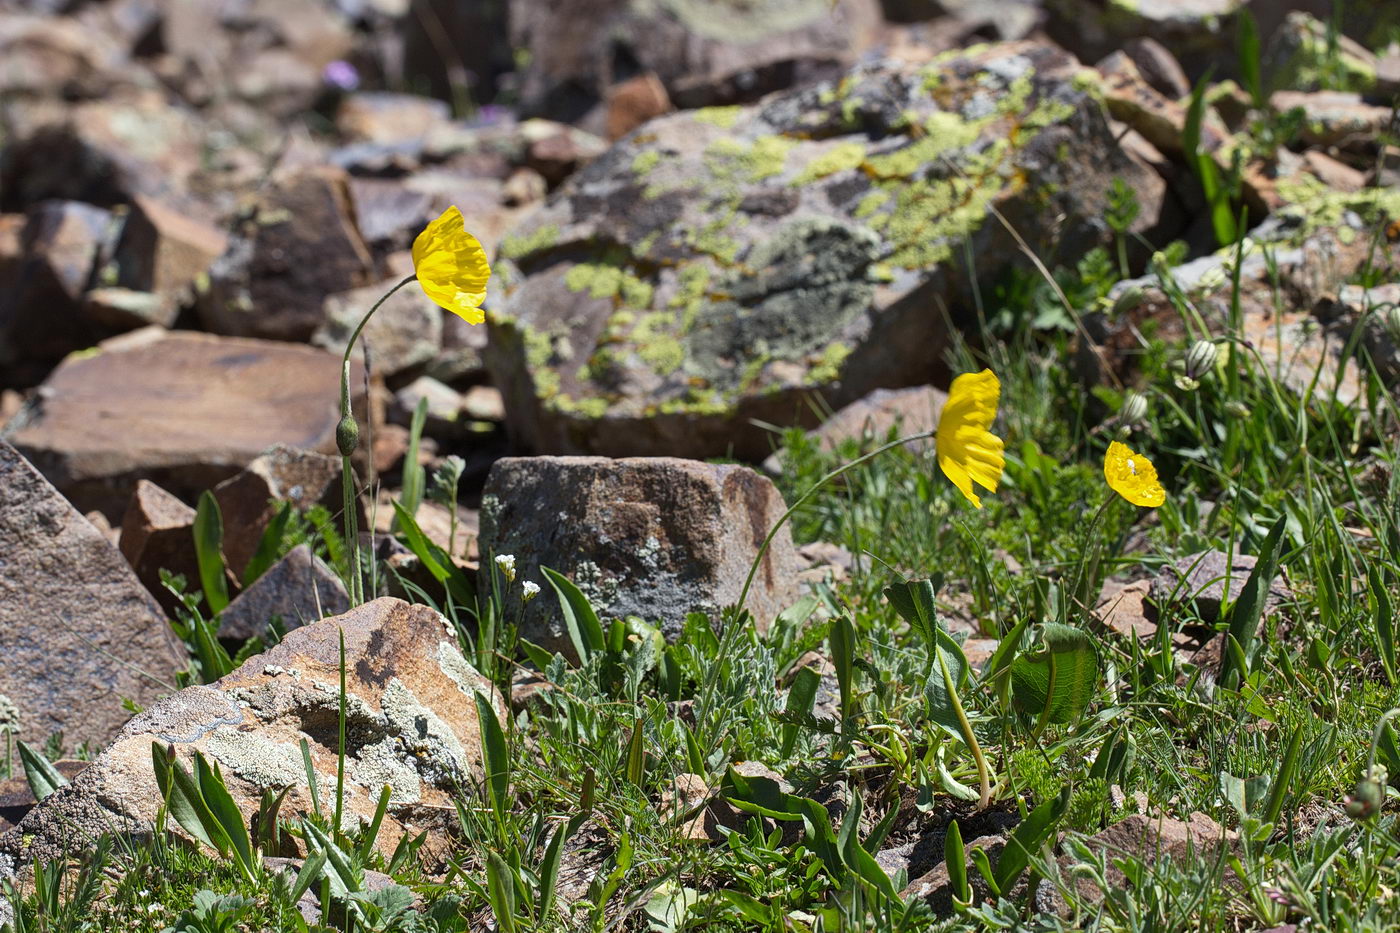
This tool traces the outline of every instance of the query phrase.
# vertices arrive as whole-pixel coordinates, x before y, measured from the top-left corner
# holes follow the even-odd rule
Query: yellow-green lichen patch
[[[530,254],[548,249],[557,243],[560,235],[558,227],[552,224],[542,226],[527,234],[509,235],[502,240],[498,252],[499,258],[510,259],[517,259]]]
[[[565,286],[572,292],[587,292],[590,297],[599,299],[618,298],[627,306],[641,309],[649,306],[653,295],[653,286],[637,277],[619,265],[605,262],[601,263],[580,263],[570,268],[565,275]]]
[[[924,135],[910,144],[893,152],[868,158],[865,163],[870,174],[879,179],[909,178],[917,174],[925,167],[949,151],[969,145],[976,140],[985,121],[967,121],[955,114],[941,111],[929,116],[924,125]]]
[[[771,135],[760,137],[750,143],[727,137],[714,141],[705,150],[706,167],[717,182],[730,184],[761,181],[783,174],[786,170],[787,155],[797,142],[785,137]]]
[[[678,370],[686,360],[684,348],[676,334],[678,321],[672,312],[654,312],[640,317],[628,338],[640,360],[658,375],[667,376]]]
[[[855,219],[864,219],[871,216],[890,201],[890,194],[884,190],[877,189],[866,194],[857,205],[853,213]]]
[[[610,407],[610,403],[607,399],[599,397],[575,398],[564,395],[556,395],[547,401],[548,407],[556,411],[567,414],[578,414],[594,419],[603,417]]]
[[[792,182],[796,185],[806,184],[837,173],[858,168],[865,159],[866,147],[862,142],[848,142],[839,144],[812,160]]]
[[[809,384],[820,385],[834,382],[839,376],[842,365],[852,352],[852,348],[844,343],[834,342],[826,347],[811,365],[808,376]]]
[[[643,150],[635,156],[631,166],[633,173],[639,177],[643,177],[650,173],[659,163],[661,159],[661,154],[657,149]]]
[[[743,111],[741,106],[735,105],[733,106],[721,106],[701,108],[692,113],[692,118],[700,122],[726,129],[731,128],[736,124]]]

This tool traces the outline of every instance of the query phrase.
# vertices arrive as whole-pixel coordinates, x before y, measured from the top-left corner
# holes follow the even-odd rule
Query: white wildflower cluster
[[[508,554],[497,555],[494,559],[497,566],[508,582],[513,582],[516,575],[516,560],[514,555]]]

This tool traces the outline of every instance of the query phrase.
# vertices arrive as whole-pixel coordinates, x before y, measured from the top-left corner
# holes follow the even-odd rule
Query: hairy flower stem
[[[410,275],[400,281],[379,298],[361,319],[349,338],[343,355],[340,400],[340,421],[337,427],[336,438],[342,461],[343,520],[348,569],[347,593],[351,607],[359,606],[365,598],[362,580],[357,513],[358,493],[351,458],[358,445],[358,428],[352,411],[350,388],[350,363],[354,348],[367,322],[386,300],[404,286],[416,280],[416,275]]]

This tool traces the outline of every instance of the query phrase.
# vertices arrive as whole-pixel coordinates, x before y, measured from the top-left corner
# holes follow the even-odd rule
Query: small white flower
[[[540,586],[532,581],[525,581],[522,587],[523,591],[522,596],[522,602],[528,602],[537,596],[541,591]]]
[[[495,562],[509,583],[514,581],[516,573],[515,555],[506,554],[495,556]]]

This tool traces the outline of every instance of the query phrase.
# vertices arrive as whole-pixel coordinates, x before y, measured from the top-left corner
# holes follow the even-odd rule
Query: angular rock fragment
[[[192,216],[187,212],[148,197],[136,196],[123,226],[115,257],[118,265],[118,284],[127,288],[166,295],[178,301],[184,300],[197,282],[227,247],[228,237],[223,231]]]
[[[225,253],[212,265],[208,292],[200,296],[199,313],[206,327],[219,334],[306,342],[324,321],[324,296],[351,290],[369,283],[371,258],[356,226],[343,172],[326,167],[312,167],[286,174],[261,196],[237,231]]]
[[[19,738],[40,747],[53,733],[62,733],[65,747],[106,742],[129,717],[124,699],[146,706],[154,702],[185,664],[185,651],[171,631],[162,611],[105,536],[75,509],[10,445],[0,440],[0,583],[0,709],[4,718],[17,718]]]
[[[272,444],[283,443],[310,450],[334,451],[334,432],[338,417],[339,358],[322,350],[281,343],[148,329],[104,342],[95,354],[70,357],[44,383],[36,406],[9,438],[76,505],[119,517],[138,478],[150,479],[173,493],[189,498],[238,472]],[[352,391],[361,399],[363,375],[357,363],[352,369]]]
[[[851,64],[875,39],[881,20],[877,0],[762,0],[738,5],[720,0],[678,0],[661,5],[633,0],[569,0],[563,3],[544,0],[522,0],[511,7],[511,44],[531,52],[521,91],[526,109],[571,122],[602,106],[612,86],[643,72],[653,73],[680,108],[754,100],[766,93],[828,76]]]
[[[157,485],[146,480],[138,480],[121,523],[120,551],[142,583],[169,614],[174,615],[180,602],[161,584],[160,572],[164,570],[184,576],[191,589],[198,587],[198,567],[194,549],[193,528],[195,510]]]
[[[603,619],[636,615],[660,628],[667,639],[675,640],[688,612],[715,613],[736,600],[760,545],[786,507],[772,482],[742,466],[709,464],[669,458],[613,460],[577,457],[504,458],[493,466],[482,499],[480,548],[483,559],[514,555],[520,580],[537,583],[546,593],[522,606],[520,635],[551,649],[573,653],[553,594],[539,567],[548,567],[575,581]],[[758,566],[746,605],[761,631],[796,597],[798,562],[786,527],[782,528]]]
[[[452,800],[482,780],[482,752],[475,697],[483,694],[498,717],[508,712],[501,696],[462,656],[448,623],[432,609],[385,598],[368,603],[347,614],[294,630],[277,646],[211,685],[191,687],[148,705],[77,779],[48,797],[0,840],[0,876],[28,870],[29,865],[79,853],[102,834],[150,834],[161,800],[152,769],[152,743],[173,749],[183,767],[189,768],[196,750],[219,766],[234,800],[246,819],[254,816],[262,793],[290,788],[280,816],[293,820],[313,809],[300,743],[307,742],[323,805],[328,791],[336,786],[341,632],[345,641],[347,718],[344,827],[368,823],[383,787],[388,784],[392,795],[376,845],[387,857],[406,834],[428,833],[425,853],[443,856],[449,828],[456,824]]]
[[[348,597],[340,580],[330,568],[312,553],[308,545],[302,544],[294,548],[233,600],[219,617],[218,637],[240,642],[255,637],[266,637],[274,620],[285,632],[329,616],[340,615],[350,608]]]
[[[1160,608],[1183,602],[1193,604],[1201,620],[1209,626],[1220,620],[1222,607],[1237,600],[1257,562],[1257,556],[1237,553],[1229,557],[1223,552],[1213,550],[1183,557],[1164,568],[1151,582],[1150,599]],[[1265,594],[1265,612],[1270,612],[1293,598],[1292,590],[1282,575],[1271,582]]]
[[[422,366],[434,359],[442,348],[443,312],[415,285],[411,284],[398,290],[384,302],[369,320],[360,335],[357,354],[368,348],[373,367],[384,376],[389,377]],[[397,281],[387,281],[329,296],[324,301],[323,321],[311,338],[311,343],[342,355],[349,338],[366,313]]]
[[[303,512],[319,504],[338,514],[343,508],[342,464],[338,457],[284,444],[275,444],[260,453],[242,471],[214,487],[213,494],[219,506],[224,526],[223,552],[230,568],[240,580],[249,561],[255,554],[267,526],[284,501]]]
[[[13,259],[12,283],[0,293],[0,371],[7,372],[7,382],[30,385],[68,353],[91,345],[109,333],[92,323],[83,313],[83,293],[90,286],[100,258],[109,250],[114,229],[111,212],[77,201],[47,201],[32,209],[19,236],[20,254]]]
[[[807,435],[822,450],[835,450],[843,441],[856,440],[872,447],[885,442],[892,431],[897,431],[900,437],[933,431],[937,425],[938,416],[947,400],[946,393],[930,385],[903,389],[879,389],[841,409]],[[766,472],[775,474],[781,471],[780,455],[776,453],[763,462]],[[906,445],[913,449],[929,449],[933,443],[931,438]]]
[[[629,136],[569,181],[502,244],[486,362],[506,401],[515,440],[528,452],[738,457],[760,460],[771,451],[771,435],[753,424],[812,424],[815,396],[837,409],[875,389],[939,381],[948,317],[928,309],[948,307],[954,325],[976,314],[971,274],[984,281],[1013,266],[1019,247],[990,209],[995,208],[1048,263],[1070,262],[1111,238],[1103,219],[1108,178],[1122,177],[1138,194],[1141,230],[1157,226],[1165,185],[1154,171],[1123,154],[1073,59],[1048,45],[1025,42],[986,47],[918,67],[881,63],[851,71],[843,80],[771,97],[756,107],[701,110],[662,117]]]

